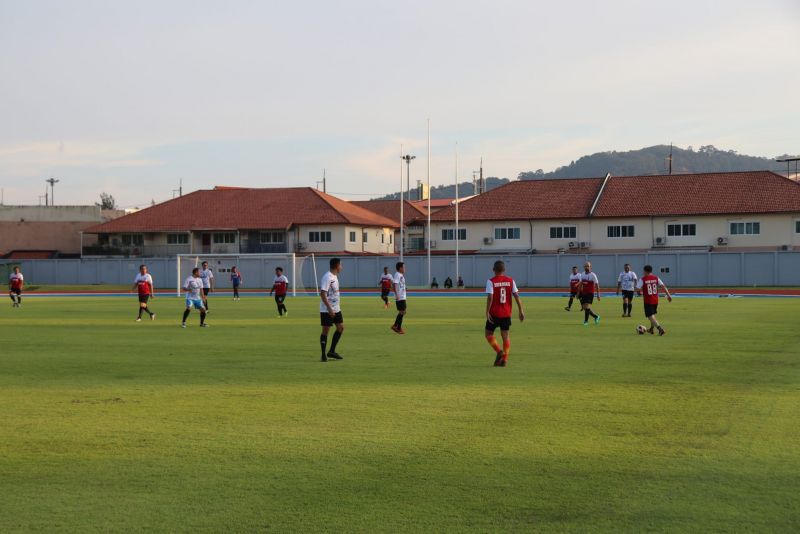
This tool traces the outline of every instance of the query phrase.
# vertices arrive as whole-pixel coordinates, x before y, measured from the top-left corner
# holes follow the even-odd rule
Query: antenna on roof
[[[172,197],[174,200],[175,196],[175,192],[176,194],[177,192],[179,197],[182,196],[182,178],[180,178],[179,181],[179,188],[177,189],[173,189],[172,192]]]
[[[322,189],[325,194],[326,192],[326,169],[323,169],[323,177],[321,181],[316,181],[316,186],[319,191],[319,185],[322,184]]]
[[[481,194],[485,193],[485,183],[483,175],[483,159],[482,156],[480,160],[479,179],[479,194]]]

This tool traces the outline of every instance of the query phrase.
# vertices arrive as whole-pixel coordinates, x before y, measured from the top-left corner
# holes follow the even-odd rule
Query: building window
[[[381,244],[384,244],[385,242],[385,234],[383,233],[381,233]]]
[[[362,235],[363,241],[365,244],[368,240],[368,234],[367,232],[363,232]]]
[[[332,242],[332,236],[330,231],[313,231],[309,233],[309,242]]]
[[[389,244],[393,244],[393,234],[389,234]]]
[[[280,244],[284,243],[284,232],[260,232],[259,240],[261,244]]]
[[[800,234],[800,220],[796,220],[795,223],[795,233]]]
[[[442,241],[450,241],[455,240],[455,229],[442,229]],[[466,228],[458,228],[458,240],[462,241],[466,240]]]
[[[356,241],[356,232],[354,231],[350,231],[349,234],[349,242],[351,243],[355,243]]]
[[[575,239],[577,236],[577,226],[558,226],[556,227],[550,227],[550,239]]]
[[[675,223],[667,225],[667,236],[671,237],[688,236],[696,236],[696,224],[692,223],[682,224]]]
[[[498,240],[516,240],[520,239],[520,228],[516,227],[510,227],[508,228],[495,228],[494,233],[494,238]]]
[[[607,236],[610,238],[619,238],[634,237],[634,225],[613,225],[607,227]]]
[[[730,235],[760,235],[760,222],[730,222]]]
[[[188,234],[178,233],[167,234],[167,245],[179,245],[188,244]]]
[[[144,242],[144,238],[143,234],[123,234],[121,237],[123,246],[143,246]]]
[[[231,244],[236,242],[236,233],[214,233],[213,236],[213,244]]]

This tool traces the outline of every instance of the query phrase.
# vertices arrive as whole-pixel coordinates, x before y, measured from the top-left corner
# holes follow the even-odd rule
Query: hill
[[[643,175],[666,174],[668,170],[668,157],[671,148],[667,145],[657,145],[636,150],[623,152],[611,151],[584,156],[551,172],[545,172],[541,169],[535,171],[521,172],[517,178],[522,180],[564,178],[599,177],[609,172],[613,175]],[[785,170],[785,165],[768,158],[744,155],[739,154],[735,151],[718,149],[712,145],[706,145],[695,151],[692,147],[685,148],[673,147],[672,169],[674,173],[723,172],[737,171],[770,170],[778,172]]]

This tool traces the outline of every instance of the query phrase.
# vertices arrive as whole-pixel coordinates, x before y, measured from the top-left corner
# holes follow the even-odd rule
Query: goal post
[[[243,276],[243,286],[251,288],[262,288],[268,290],[272,285],[275,267],[282,267],[289,280],[290,291],[293,297],[297,296],[298,289],[304,291],[302,267],[304,258],[297,258],[294,253],[264,253],[260,254],[176,254],[176,296],[181,297],[183,280],[190,275],[193,268],[207,261],[215,276],[215,287],[228,288],[231,267],[236,266]]]

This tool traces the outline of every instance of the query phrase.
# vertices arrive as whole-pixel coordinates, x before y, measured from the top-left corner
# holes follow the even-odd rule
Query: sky
[[[124,208],[170,199],[182,179],[184,192],[221,185],[255,187],[314,186],[326,171],[328,191],[348,199],[364,199],[396,191],[400,185],[401,149],[416,156],[411,166],[411,182],[427,179],[426,128],[431,121],[430,184],[452,183],[457,176],[469,181],[483,156],[485,175],[514,178],[522,171],[554,169],[584,155],[604,150],[627,150],[672,142],[681,147],[708,145],[764,157],[800,152],[800,67],[800,3],[796,0],[676,0],[666,3],[618,0],[524,1],[244,1],[85,1],[0,0],[0,185],[6,205],[38,204],[50,176],[59,180],[55,187],[56,204],[92,204],[106,191]]]

